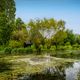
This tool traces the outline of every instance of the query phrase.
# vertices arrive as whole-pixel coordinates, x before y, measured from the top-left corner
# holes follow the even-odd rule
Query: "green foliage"
[[[9,40],[11,35],[12,28],[11,27],[8,23],[9,23],[7,17],[6,19],[6,15],[3,13],[4,14],[0,14],[1,18],[0,16],[0,44],[2,45],[6,44]]]
[[[67,36],[64,41],[66,44],[66,42],[70,42],[71,45],[75,44],[76,40],[76,36],[74,35],[72,30],[66,30]]]
[[[37,51],[35,45],[31,45],[32,52],[33,51]]]
[[[41,51],[44,51],[44,46],[42,45],[40,45]]]
[[[30,39],[34,44],[37,49],[41,48],[40,47],[39,45],[43,43],[43,38],[39,31],[35,29],[31,29],[31,32]]]
[[[80,45],[77,43],[72,46],[74,50],[79,50],[80,49]]]
[[[50,49],[51,45],[51,39],[45,39],[45,46],[48,48],[46,49]]]
[[[50,51],[61,50],[67,50],[78,49],[79,51],[80,47],[80,35],[76,35],[70,30],[65,30],[65,22],[63,20],[59,20],[59,21],[52,19],[54,18],[48,19],[44,18],[44,19],[31,20],[27,25],[27,28],[26,26],[24,22],[23,22],[21,18],[17,18],[15,21],[15,25],[14,22],[15,10],[15,4],[14,0],[10,0],[12,1],[7,3],[9,4],[12,3],[12,7],[10,4],[6,9],[6,5],[4,5],[5,3],[1,4],[2,8],[1,9],[2,12],[0,12],[0,17],[1,15],[0,20],[0,45],[4,45],[7,46],[5,45],[7,42],[8,47],[14,48],[11,52],[7,49],[4,50],[8,52],[8,53],[15,53],[13,52],[20,53],[25,53],[35,51],[45,51],[52,50]],[[30,41],[34,44],[31,47],[23,48],[24,46],[24,42],[27,42],[25,41]],[[7,11],[8,8],[10,11],[8,12],[9,14],[5,14],[4,11],[5,10]],[[30,29],[31,30],[27,30],[28,26]],[[10,14],[11,9],[13,9],[12,12],[12,14],[11,12]],[[0,50],[3,50],[3,48],[0,48]],[[13,23],[14,25],[14,29],[13,27]],[[6,1],[4,0],[3,0],[4,2]],[[7,1],[9,0],[5,0]],[[3,8],[3,4],[4,6]]]
[[[0,51],[4,50],[5,47],[4,46],[0,46]]]
[[[15,16],[15,4],[14,0],[0,0],[0,4],[1,2],[0,7],[0,44],[2,45],[6,45],[4,44],[8,43],[9,39],[10,40],[12,29],[13,31],[13,27]]]
[[[28,36],[28,34],[26,30],[24,29],[20,30],[19,31],[17,30],[13,31],[12,36],[11,40],[12,39],[13,40],[22,41],[23,42],[27,40]]]
[[[11,53],[14,54],[26,54],[34,52],[32,51],[34,50],[30,47],[26,47],[28,48],[16,48],[12,49]]]
[[[18,48],[24,46],[22,45],[24,44],[19,41],[14,40],[10,40],[9,43],[9,47],[14,48]]]
[[[54,45],[55,46],[51,46],[50,50],[53,51],[57,50],[56,49],[56,46]]]
[[[78,49],[79,51],[80,47],[80,35],[78,35],[74,34],[72,30],[65,30],[65,21],[61,20],[58,20],[58,21],[52,18],[48,19],[44,18],[45,19],[40,19],[32,20],[27,24],[27,28],[26,25],[22,20],[23,19],[19,18],[15,19],[15,12],[16,10],[15,5],[15,1],[13,0],[0,0],[0,28],[0,51],[3,51],[3,49],[5,53],[15,53],[13,52],[20,53],[25,53],[35,51],[41,51],[46,50],[44,51],[50,50],[54,51],[55,50],[65,50]],[[24,47],[24,42],[27,42],[25,41],[30,41],[34,44],[30,47],[24,48],[21,47]],[[28,26],[30,29],[31,30],[27,30]],[[2,47],[3,44],[6,48]],[[8,47],[5,46],[8,45]],[[12,49],[13,47],[13,51]],[[63,55],[64,57],[64,54]]]
[[[4,49],[4,53],[9,54],[11,54],[12,48],[11,47],[7,47]]]
[[[17,54],[18,53],[17,50],[19,48],[13,48],[11,52],[11,54]]]
[[[18,30],[22,30],[22,28],[26,28],[26,26],[22,20],[21,18],[17,18],[15,23],[16,25],[16,29]]]
[[[52,41],[53,44],[58,45],[64,44],[64,40],[67,36],[65,32],[60,30],[61,31],[59,31],[53,36]]]

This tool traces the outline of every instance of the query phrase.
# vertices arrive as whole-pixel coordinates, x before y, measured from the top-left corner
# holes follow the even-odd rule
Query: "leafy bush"
[[[42,45],[40,45],[41,51],[44,51],[44,46]]]
[[[72,50],[72,46],[70,45],[66,45],[65,47],[64,45],[65,50]]]
[[[43,50],[47,50],[47,45],[44,45]]]
[[[18,48],[15,48],[13,49],[12,49],[11,53],[13,54],[17,53],[15,54],[19,53],[17,51]]]
[[[28,48],[15,48],[10,52],[13,54],[18,54],[31,53],[33,51],[31,47],[26,47]]]
[[[56,46],[51,46],[50,50],[52,50],[52,51],[56,50]]]
[[[77,43],[72,46],[73,48],[73,49],[77,50],[80,49],[80,45]]]
[[[57,45],[57,50],[65,50],[65,47],[60,45],[58,47]]]
[[[19,41],[14,40],[10,40],[12,41],[9,41],[9,47],[16,48],[22,47],[23,45],[23,43]]]
[[[32,52],[33,51],[37,51],[35,45],[31,45]]]
[[[4,46],[0,46],[0,51],[4,50]]]
[[[4,53],[6,53],[11,54],[12,48],[11,47],[7,47],[4,49]]]
[[[66,42],[65,45],[71,45],[70,42]]]
[[[24,51],[28,52],[32,52],[33,51],[31,47],[28,47],[24,49],[26,50]]]

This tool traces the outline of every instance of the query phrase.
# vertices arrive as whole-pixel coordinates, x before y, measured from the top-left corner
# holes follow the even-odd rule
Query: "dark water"
[[[36,73],[28,75],[29,74],[18,75],[18,80],[80,80],[79,76],[80,74],[80,62],[73,62],[75,63],[71,63],[68,65],[63,66],[65,65],[63,65],[54,67],[50,67],[46,68],[40,73]]]

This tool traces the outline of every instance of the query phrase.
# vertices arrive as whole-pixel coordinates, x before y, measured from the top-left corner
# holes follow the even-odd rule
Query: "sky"
[[[57,20],[64,20],[66,23],[65,27],[69,29],[73,30],[74,33],[80,34],[80,0],[15,0],[16,4],[16,18],[18,18],[18,17],[22,18],[23,21],[27,23],[30,19],[34,19],[38,18],[43,19],[44,17],[47,18],[53,18]]]

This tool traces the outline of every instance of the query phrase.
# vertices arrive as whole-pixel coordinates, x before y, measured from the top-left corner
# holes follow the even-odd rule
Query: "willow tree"
[[[65,21],[61,20],[59,20],[58,22],[57,20],[56,26],[57,24],[56,31],[55,35],[52,36],[52,44],[56,45],[57,48],[57,45],[61,45],[64,44],[64,40],[66,39],[67,35],[65,31]]]
[[[0,44],[4,45],[5,44],[9,41],[11,35],[12,29],[13,31],[13,27],[15,16],[15,10],[16,12],[15,4],[14,0],[0,0]]]
[[[33,42],[36,46],[37,47],[39,48],[41,44],[42,45],[44,46],[45,44],[47,47],[45,39],[46,40],[48,38],[51,38],[52,33],[55,31],[56,25],[56,20],[52,19],[54,18],[49,19],[43,18],[45,19],[40,19],[32,20],[29,22],[28,27],[30,27],[31,28],[29,36],[30,36],[31,41],[33,41]],[[49,39],[47,40],[51,41]]]

